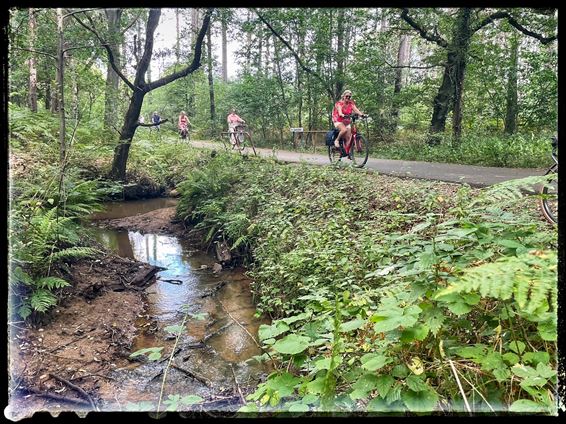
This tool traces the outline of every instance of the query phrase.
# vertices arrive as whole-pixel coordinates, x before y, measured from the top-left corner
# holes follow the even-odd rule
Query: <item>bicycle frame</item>
[[[356,141],[356,135],[358,134],[357,130],[357,126],[355,122],[359,117],[359,116],[355,114],[356,115],[351,115],[352,122],[351,123],[351,136],[349,140],[344,140],[343,146],[345,151],[346,155],[349,155],[351,150],[352,146],[355,146]]]

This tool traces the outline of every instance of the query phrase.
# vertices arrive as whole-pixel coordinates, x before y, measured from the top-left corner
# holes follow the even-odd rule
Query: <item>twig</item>
[[[116,381],[116,379],[112,377],[103,375],[101,374],[88,374],[80,376],[70,379],[70,381],[73,381],[88,377],[100,377],[115,381]]]
[[[462,374],[462,378],[471,386],[473,390],[477,392],[491,410],[494,414],[495,413],[494,409],[492,407],[479,390],[463,375]]]
[[[258,348],[268,356],[273,363],[274,363],[273,359],[267,350],[264,349],[249,331],[231,315],[224,305],[219,299],[218,301],[223,309],[232,320],[237,324],[245,331],[258,347]]]
[[[158,279],[158,281],[166,282],[172,284],[176,285],[180,285],[184,282],[182,280],[176,279]]]
[[[458,386],[461,394],[463,398],[466,408],[468,411],[471,416],[473,414],[472,413],[465,394],[464,392],[456,370],[453,364],[452,360],[448,359],[449,363],[456,380]]]
[[[180,371],[184,373],[190,377],[204,384],[208,387],[212,386],[211,385],[209,381],[204,378],[197,375],[190,371],[180,367],[173,363],[172,365],[171,363],[171,367]]]
[[[210,334],[203,338],[202,342],[205,343],[211,338],[217,335],[232,325],[233,325],[233,322],[229,322],[229,323],[223,326],[214,332]]]
[[[251,333],[238,321],[232,316],[221,301],[219,301],[220,304],[223,309],[231,319],[243,329],[249,336],[259,348],[263,350],[261,346]]]
[[[93,409],[98,412],[99,410],[94,403],[94,402],[89,394],[81,388],[70,382],[54,374],[51,373],[48,375],[71,388],[79,393],[88,400]]]
[[[61,402],[67,402],[72,403],[86,407],[90,406],[90,404],[84,400],[65,397],[60,395],[53,394],[48,392],[43,392],[30,388],[23,388],[22,390],[29,393],[43,397],[49,398]]]
[[[230,364],[230,369],[231,369],[235,384],[241,400],[242,404],[246,405],[246,402],[244,398],[237,380],[232,364]]]

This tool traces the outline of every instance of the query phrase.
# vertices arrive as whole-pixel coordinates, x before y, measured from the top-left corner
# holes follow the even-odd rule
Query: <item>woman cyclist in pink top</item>
[[[235,109],[231,109],[231,113],[227,116],[227,120],[230,134],[230,139],[233,146],[236,142],[236,141],[233,136],[234,133],[237,126],[238,128],[239,124],[242,124],[246,122],[242,119],[242,118],[237,115]]]
[[[349,140],[351,136],[351,117],[344,117],[353,113],[361,115],[365,115],[359,111],[352,99],[352,92],[349,90],[345,90],[342,95],[340,100],[336,102],[332,114],[332,118],[335,128],[339,130],[338,136],[334,142],[335,148],[340,149],[339,141],[342,137],[346,140]]]

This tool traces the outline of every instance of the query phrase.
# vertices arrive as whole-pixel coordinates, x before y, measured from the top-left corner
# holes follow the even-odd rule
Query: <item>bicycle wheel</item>
[[[341,159],[341,153],[339,149],[338,149],[333,145],[329,146],[327,146],[328,148],[328,153],[329,159],[332,164],[334,164],[338,163]]]
[[[368,159],[369,155],[369,145],[365,138],[362,135],[358,134],[350,151],[350,157],[353,163],[354,167],[361,168],[365,165]]]
[[[241,150],[240,150],[242,154],[250,154],[252,151],[255,156],[257,156],[257,151],[256,153],[255,147],[252,141],[251,137],[249,133],[245,132],[246,133],[243,133],[242,141],[240,142]]]
[[[546,220],[555,225],[558,221],[558,180],[556,170],[548,174],[549,179],[545,184],[541,191],[541,198],[540,200],[542,213]]]

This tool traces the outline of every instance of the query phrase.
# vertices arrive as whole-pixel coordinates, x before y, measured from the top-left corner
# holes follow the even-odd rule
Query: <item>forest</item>
[[[564,409],[559,380],[563,377],[557,344],[559,262],[556,145],[558,114],[558,11],[551,8],[241,8],[14,8],[9,10],[6,86],[9,160],[8,263],[8,418],[15,422],[38,411],[186,413],[196,416],[369,416],[557,414]],[[349,93],[362,114],[349,146],[347,138],[337,150],[325,139],[337,120],[332,109]],[[470,179],[426,176],[434,166],[446,173],[469,171]],[[415,166],[404,175],[382,171],[383,164]],[[473,178],[481,173],[508,176],[487,184]],[[231,110],[243,122],[232,135]],[[186,112],[188,126],[181,128],[181,112]]]

